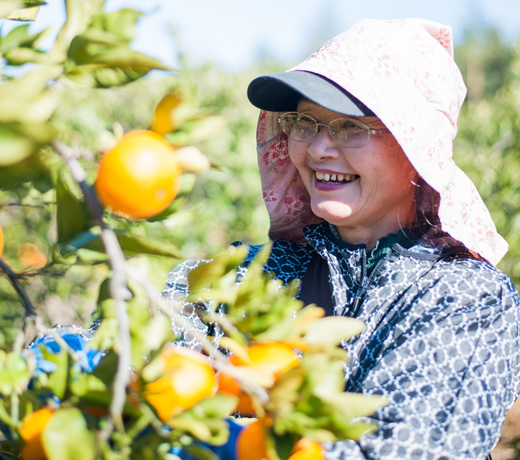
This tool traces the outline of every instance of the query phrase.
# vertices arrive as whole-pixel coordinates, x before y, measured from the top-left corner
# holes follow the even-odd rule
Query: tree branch
[[[37,314],[35,309],[25,291],[17,279],[18,277],[17,275],[4,260],[0,258],[0,269],[5,273],[9,280],[11,284],[17,293],[20,298],[25,312],[24,317],[24,324],[21,329],[25,330],[26,325],[25,323],[27,317],[36,316]]]
[[[114,232],[108,227],[103,218],[103,209],[91,187],[86,182],[86,173],[74,155],[74,150],[60,142],[54,142],[54,148],[63,157],[74,179],[80,187],[90,210],[96,222],[101,228],[101,239],[104,245],[108,258],[109,265],[112,270],[112,275],[110,281],[110,288],[111,296],[114,301],[118,323],[118,352],[119,356],[117,370],[113,388],[113,396],[110,407],[111,418],[118,430],[123,431],[122,414],[126,397],[126,390],[131,378],[130,324],[126,308],[126,301],[129,297],[125,274],[126,261],[116,236]],[[111,427],[106,430],[106,436],[109,437]]]

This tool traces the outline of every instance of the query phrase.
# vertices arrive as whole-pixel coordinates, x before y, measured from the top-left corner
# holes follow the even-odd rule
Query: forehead
[[[297,111],[305,114],[310,115],[315,118],[319,121],[330,121],[339,118],[350,118],[358,120],[363,122],[367,124],[380,123],[380,120],[376,117],[358,117],[347,115],[332,111],[324,107],[314,103],[304,98],[301,98],[297,106]]]

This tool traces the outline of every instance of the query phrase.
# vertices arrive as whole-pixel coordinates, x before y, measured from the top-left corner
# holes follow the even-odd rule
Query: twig
[[[119,354],[118,365],[113,386],[113,396],[110,406],[111,420],[119,431],[123,431],[122,414],[126,396],[126,388],[130,382],[131,372],[131,361],[129,320],[126,309],[126,301],[129,295],[125,275],[126,260],[115,234],[106,224],[103,218],[103,209],[91,187],[86,183],[86,173],[74,155],[72,149],[60,142],[54,142],[54,148],[64,158],[73,178],[80,187],[90,210],[96,222],[101,227],[101,236],[112,272],[110,283],[110,290],[115,306],[118,323],[118,350]],[[104,434],[108,440],[112,429],[112,425],[108,424]]]
[[[43,202],[39,204],[22,203],[18,202],[5,202],[7,203],[2,203],[0,204],[0,208],[7,207],[26,207],[39,209],[42,208],[42,209],[46,208],[50,205],[54,205],[57,203],[53,202]]]
[[[22,326],[22,330],[25,331],[26,329],[26,321],[28,317],[33,317],[37,315],[36,311],[25,291],[19,282],[18,283],[17,275],[4,260],[0,258],[0,269],[5,273],[9,280],[11,284],[17,293],[20,298],[25,311],[24,318]]]

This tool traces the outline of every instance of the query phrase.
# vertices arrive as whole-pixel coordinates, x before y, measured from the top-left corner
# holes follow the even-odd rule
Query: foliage
[[[182,320],[150,292],[163,287],[166,272],[182,258],[214,257],[214,262],[202,265],[191,276],[194,300],[212,298],[213,309],[196,308],[202,321],[219,323],[224,334],[219,344],[244,357],[250,345],[277,342],[300,350],[300,363],[275,379],[243,367],[235,369],[211,342],[205,343],[205,352],[214,356],[215,370],[232,374],[250,397],[265,430],[268,453],[274,458],[287,458],[295,442],[303,436],[322,441],[358,437],[373,426],[352,421],[352,417],[369,415],[385,401],[343,392],[343,363],[346,356],[338,344],[359,332],[362,325],[346,318],[320,318],[323,312],[316,306],[303,307],[294,299],[295,285],[283,287],[263,274],[264,251],[249,267],[248,276],[236,284],[236,268],[246,256],[241,248],[220,255],[221,248],[238,239],[258,244],[266,239],[267,219],[261,197],[254,143],[257,112],[245,99],[246,85],[254,75],[279,68],[252,69],[232,75],[210,65],[194,68],[185,65],[180,73],[147,74],[153,69],[165,69],[160,62],[129,48],[140,13],[127,9],[105,14],[102,0],[67,0],[67,20],[48,52],[41,47],[48,31],[33,33],[29,24],[21,24],[0,37],[0,52],[5,65],[0,86],[0,223],[6,235],[0,286],[2,309],[0,324],[0,416],[4,453],[13,459],[21,445],[20,432],[24,417],[45,406],[54,413],[41,438],[50,458],[167,458],[172,447],[179,447],[212,459],[205,443],[222,444],[227,438],[229,417],[237,398],[219,393],[177,414],[164,423],[139,389],[160,377],[158,363],[165,346],[174,339],[170,322]],[[518,106],[520,97],[518,49],[513,57],[493,34],[489,45],[475,45],[472,37],[458,50],[464,73],[479,49],[482,82],[468,81],[472,97],[462,110],[456,147],[456,160],[476,183],[502,234],[510,242],[510,251],[500,266],[520,286],[520,251],[518,174]],[[126,132],[155,126],[154,109],[165,95],[174,103],[164,111],[170,118],[161,132],[178,149],[187,146],[207,155],[213,167],[195,174],[184,169],[179,196],[163,213],[146,220],[127,220],[92,208],[92,188],[100,155]],[[42,326],[56,321],[87,325],[94,308],[99,324],[87,351],[75,349],[63,336]],[[37,18],[38,7],[46,2],[9,0],[0,6],[0,16],[22,21]],[[21,358],[23,340],[47,332],[59,347],[51,350],[46,344]],[[41,268],[27,266],[20,251],[30,241],[49,261]],[[123,250],[123,264],[117,264],[107,247]],[[71,163],[86,175],[82,181],[72,172]],[[108,230],[115,238],[110,247],[103,237]],[[133,367],[132,382],[125,371]],[[221,317],[217,305],[228,313]],[[20,68],[16,77],[9,71]]]
[[[207,240],[218,219],[237,226],[236,235],[250,233],[258,237],[256,207],[259,193],[250,191],[254,157],[245,163],[236,152],[250,148],[243,139],[253,131],[252,109],[237,112],[232,86],[199,98],[191,72],[162,79],[159,93],[124,92],[152,70],[166,70],[162,63],[130,48],[139,13],[129,8],[105,13],[103,0],[66,0],[66,20],[48,51],[41,47],[46,31],[33,34],[28,24],[19,25],[0,38],[0,52],[7,70],[22,66],[17,76],[4,72],[0,88],[0,176],[6,251],[0,262],[6,310],[19,303],[20,333],[4,336],[6,351],[0,351],[0,423],[2,455],[6,458],[93,459],[170,458],[178,447],[202,458],[214,458],[211,447],[227,442],[237,398],[213,389],[213,369],[205,363],[204,372],[210,382],[203,394],[183,405],[175,404],[169,413],[157,409],[157,396],[173,383],[165,366],[176,361],[165,357],[174,337],[172,324],[195,333],[196,329],[174,301],[166,305],[141,269],[156,263],[173,265],[189,242]],[[193,295],[200,300],[208,295],[229,314],[221,315],[217,309],[194,307],[202,322],[218,323],[225,336],[220,339],[235,353],[245,356],[248,345],[269,341],[289,344],[300,352],[297,364],[274,378],[232,366],[217,344],[203,336],[197,337],[216,370],[229,373],[251,397],[257,417],[272,424],[266,432],[270,459],[286,459],[297,441],[303,437],[323,442],[358,437],[375,427],[353,418],[369,415],[386,402],[381,398],[343,393],[344,350],[339,345],[361,331],[362,323],[348,318],[321,318],[324,310],[295,301],[295,284],[285,287],[263,272],[268,247],[249,266],[249,273],[237,283],[238,265],[244,264],[245,249],[239,247],[219,256],[191,273]],[[184,171],[177,199],[161,213],[142,220],[129,220],[102,208],[94,190],[99,158],[123,133],[161,125],[161,133],[172,146]],[[52,295],[67,305],[74,297],[96,299],[95,326],[89,329],[67,326],[49,329],[43,325],[41,311]],[[0,7],[0,16],[17,20],[37,20],[38,7],[46,2],[13,0]],[[201,174],[206,157],[199,150],[207,150],[214,167]],[[217,206],[201,204],[203,195],[219,197]],[[225,233],[207,246],[213,250],[230,236]],[[221,214],[235,206],[244,213],[227,218]],[[35,332],[40,338],[24,352],[25,342]],[[232,181],[224,168],[243,177],[243,182]],[[228,110],[229,125],[224,127],[222,114]],[[76,323],[89,325],[86,318],[76,318]],[[215,74],[210,69],[205,75],[213,81]],[[108,110],[115,99],[117,111]],[[199,174],[197,191],[194,171]],[[167,123],[156,123],[161,115]]]
[[[517,44],[513,49],[509,67],[500,71],[511,76],[503,87],[494,87],[491,96],[464,106],[459,121],[459,132],[455,144],[455,160],[473,181],[487,205],[499,231],[509,244],[509,251],[498,266],[510,276],[516,286],[520,288],[520,191],[519,187],[520,163],[519,151],[520,147],[520,137],[518,129],[520,121],[518,110],[520,99],[520,75],[519,58],[520,48]]]

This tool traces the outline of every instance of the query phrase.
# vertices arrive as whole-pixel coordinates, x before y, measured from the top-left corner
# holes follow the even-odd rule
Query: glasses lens
[[[316,133],[316,121],[312,118],[308,116],[296,113],[286,113],[280,117],[279,121],[283,131],[294,140],[301,141],[306,141],[313,137]]]
[[[353,147],[359,147],[363,145],[367,142],[369,134],[368,133],[368,127],[351,119],[338,119],[332,121],[329,126],[331,137],[338,143],[344,146]]]

